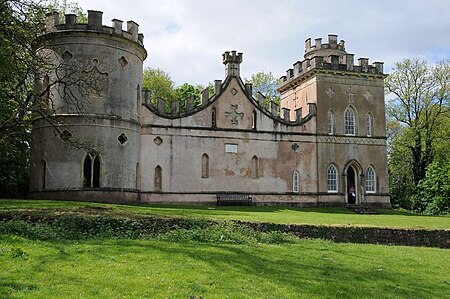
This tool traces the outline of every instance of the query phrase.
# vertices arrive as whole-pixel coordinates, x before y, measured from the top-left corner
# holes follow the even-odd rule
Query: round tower
[[[138,24],[132,21],[127,21],[127,29],[123,30],[121,20],[113,19],[111,27],[102,25],[102,11],[88,11],[88,24],[77,23],[75,14],[65,14],[65,23],[59,25],[59,14],[55,13],[47,15],[45,30],[38,38],[37,53],[42,62],[38,71],[37,94],[41,97],[42,109],[51,114],[52,118],[36,115],[33,124],[33,138],[31,164],[31,190],[34,197],[88,199],[124,201],[137,199],[139,186],[140,127],[139,114],[143,66],[147,53],[143,46],[143,35],[138,32]]]

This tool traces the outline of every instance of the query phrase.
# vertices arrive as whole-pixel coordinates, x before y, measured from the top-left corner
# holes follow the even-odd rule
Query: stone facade
[[[58,16],[50,14],[38,53],[51,57],[51,62],[69,62],[82,68],[88,79],[94,78],[101,83],[100,93],[81,93],[79,84],[70,89],[77,99],[84,103],[83,113],[71,106],[66,94],[61,93],[57,84],[51,88],[57,113],[64,121],[64,127],[59,130],[75,139],[85,140],[95,151],[65,146],[64,142],[54,134],[55,129],[39,116],[34,121],[34,139],[32,151],[32,196],[42,198],[58,198],[102,201],[215,204],[217,193],[250,194],[254,203],[261,205],[278,204],[305,206],[331,206],[355,203],[389,207],[383,85],[384,77],[382,63],[368,64],[368,59],[359,59],[359,65],[353,65],[353,55],[345,52],[344,42],[337,43],[337,36],[330,34],[328,44],[322,44],[319,38],[314,46],[307,39],[304,60],[296,63],[280,81],[281,107],[274,103],[267,109],[262,95],[253,98],[251,84],[244,84],[239,74],[243,55],[234,51],[224,53],[222,59],[225,66],[225,80],[215,80],[214,95],[210,97],[207,89],[201,94],[201,105],[194,107],[192,98],[187,100],[184,109],[175,101],[168,113],[162,100],[152,105],[149,93],[141,90],[143,61],[147,54],[143,46],[143,35],[138,33],[138,25],[132,21],[128,22],[127,30],[122,30],[122,21],[114,20],[112,27],[102,26],[102,12],[88,11],[89,24],[78,24],[74,15],[66,15],[66,24],[58,24]],[[47,72],[47,82],[55,77],[55,73]]]

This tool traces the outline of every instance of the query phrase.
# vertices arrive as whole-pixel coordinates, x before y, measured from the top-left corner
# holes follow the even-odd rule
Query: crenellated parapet
[[[336,55],[341,56],[346,54],[345,49],[345,41],[343,40],[338,41],[338,36],[333,34],[328,34],[328,43],[322,43],[322,38],[316,38],[314,46],[311,43],[311,38],[306,39],[305,44],[305,52],[304,59],[310,59],[315,56],[323,56]]]
[[[189,115],[201,110],[205,107],[211,102],[214,97],[220,93],[220,88],[222,84],[222,80],[216,80],[216,86],[219,87],[214,90],[215,94],[211,97],[209,95],[209,87],[205,88],[200,94],[200,103],[196,104],[194,96],[190,96],[182,101],[178,99],[173,100],[169,102],[165,100],[160,98],[156,99],[153,96],[152,91],[146,90],[142,90],[143,104],[152,111],[159,115],[170,118],[175,118]]]
[[[88,10],[88,23],[78,23],[76,14],[65,14],[65,23],[60,24],[60,16],[58,12],[54,12],[47,14],[43,34],[55,32],[72,31],[79,31],[96,32],[119,36],[120,36],[137,43],[143,47],[144,35],[139,32],[139,25],[133,21],[127,21],[126,30],[123,30],[123,21],[113,18],[111,27],[103,25],[103,12],[100,11]]]
[[[242,63],[243,59],[243,55],[242,53],[238,53],[234,50],[230,52],[228,51],[227,51],[222,55],[223,59],[223,63],[225,66],[225,77],[230,76],[234,76],[239,77],[240,75],[240,64]]]
[[[287,70],[285,76],[280,77],[281,83],[280,90],[284,90],[292,81],[305,75],[313,70],[327,70],[348,72],[364,74],[368,74],[383,75],[383,62],[373,62],[373,64],[369,64],[369,58],[359,58],[356,65],[354,59],[354,54],[348,54],[345,50],[345,43],[342,39],[338,44],[337,39],[337,35],[328,35],[328,43],[322,43],[322,39],[320,38],[315,39],[315,44],[311,46],[311,38],[308,38],[305,42],[305,51],[304,60],[296,62],[293,66],[294,67]]]

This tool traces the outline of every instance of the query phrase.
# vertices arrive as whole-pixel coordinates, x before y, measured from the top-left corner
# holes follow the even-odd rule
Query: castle
[[[328,35],[328,42],[306,40],[304,59],[295,63],[282,78],[280,107],[272,102],[268,110],[264,104],[264,95],[252,96],[252,85],[241,80],[240,71],[243,55],[234,51],[224,53],[222,59],[225,69],[225,79],[214,81],[214,95],[210,96],[207,89],[201,93],[201,105],[195,106],[189,97],[182,109],[177,101],[172,102],[168,112],[162,99],[153,104],[148,93],[142,91],[143,62],[147,56],[137,24],[129,20],[125,31],[121,20],[113,19],[111,27],[102,25],[102,11],[88,11],[88,24],[77,24],[75,15],[65,14],[65,23],[59,25],[59,14],[48,14],[44,33],[39,38],[38,55],[45,56],[52,66],[62,66],[63,71],[50,68],[41,71],[43,79],[37,83],[37,88],[47,87],[62,73],[69,77],[72,65],[82,69],[77,78],[82,84],[51,85],[46,100],[51,96],[56,113],[63,123],[58,125],[62,138],[55,137],[55,128],[42,117],[34,118],[31,166],[31,195],[36,198],[91,200],[110,202],[175,203],[194,203],[215,204],[218,194],[251,195],[254,205],[341,206],[348,204],[361,204],[390,208],[388,184],[383,78],[383,63],[376,62],[370,65],[367,58],[360,58],[355,65],[353,54],[346,53],[344,41],[338,41],[336,35]],[[85,140],[95,151],[66,145],[64,138]],[[97,92],[83,90],[84,86],[96,82]],[[83,105],[84,113],[79,112],[79,102]]]

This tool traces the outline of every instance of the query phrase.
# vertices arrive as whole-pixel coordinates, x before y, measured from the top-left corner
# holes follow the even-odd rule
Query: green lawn
[[[110,208],[110,213],[136,213],[149,215],[181,217],[197,217],[207,219],[238,220],[293,224],[336,225],[374,226],[381,227],[414,228],[437,229],[450,229],[450,216],[425,216],[391,210],[379,210],[381,213],[377,215],[362,215],[356,214],[349,210],[344,208],[298,208],[276,207],[229,207],[207,206],[186,206],[164,205],[115,205],[79,202],[59,201],[29,200],[6,200],[2,199],[0,202],[0,209],[25,209],[48,208],[69,208],[73,209],[87,206],[89,207],[100,206]]]
[[[33,239],[0,233],[0,298],[261,298],[443,298],[450,294],[450,250],[419,247],[343,244],[319,240],[298,239],[285,234],[266,234],[228,225],[219,225],[191,230],[180,229],[164,232],[148,239],[128,239],[116,234],[101,237],[102,227],[92,226],[95,231],[89,237],[71,238],[70,229],[81,224],[69,221],[65,222],[68,226],[62,230],[37,224],[15,221],[14,228],[21,230],[34,229]],[[363,225],[438,228],[449,228],[450,217],[426,217],[386,210],[380,215],[357,215],[345,209],[301,209],[274,207],[220,207],[155,205],[147,206],[115,205],[75,202],[20,200],[0,200],[0,210],[37,210],[50,207],[55,216],[67,210],[82,214],[103,213],[114,216],[132,216],[137,214],[215,219],[234,219],[266,222],[347,225]]]
[[[64,241],[41,241],[12,236],[0,235],[0,298],[7,298],[443,298],[450,293],[450,250],[441,249],[372,245],[339,244],[317,240],[299,240],[293,244],[275,245],[244,245],[166,242],[143,240],[87,240],[74,242]]]

